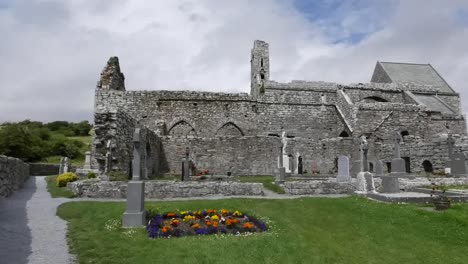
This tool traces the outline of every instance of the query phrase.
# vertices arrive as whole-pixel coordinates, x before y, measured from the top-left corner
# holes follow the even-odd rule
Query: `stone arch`
[[[408,130],[402,130],[404,131],[400,131],[402,132],[400,133],[402,137],[403,138],[407,136],[409,136],[409,134]]]
[[[428,173],[432,173],[434,170],[433,171],[433,166],[431,162],[428,160],[424,160],[422,164],[424,171]]]
[[[367,96],[369,97],[364,97],[366,98],[361,99],[361,102],[373,103],[378,102],[387,102],[389,101],[381,97],[377,96]]]
[[[193,126],[192,126],[187,122],[185,120],[181,120],[175,123],[174,123],[168,131],[168,135],[173,136],[177,136],[181,137],[186,136],[196,136],[196,132]]]
[[[235,123],[231,122],[227,122],[217,130],[216,135],[217,136],[235,136],[240,137],[244,136],[244,134],[243,132]]]

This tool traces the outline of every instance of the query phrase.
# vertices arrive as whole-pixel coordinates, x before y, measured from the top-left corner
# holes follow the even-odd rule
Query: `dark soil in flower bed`
[[[263,222],[254,217],[242,213],[238,211],[220,210],[219,211],[211,209],[202,211],[181,211],[177,213],[171,212],[160,214],[149,213],[147,229],[149,238],[167,237],[177,237],[195,235],[224,234],[238,234],[245,233],[262,232],[268,229],[267,225]]]

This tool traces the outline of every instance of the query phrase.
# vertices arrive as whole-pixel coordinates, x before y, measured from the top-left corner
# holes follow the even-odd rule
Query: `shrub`
[[[110,172],[108,176],[109,176],[109,181],[128,181],[129,177],[128,177],[127,173],[126,173],[122,171],[113,171],[111,172]]]
[[[58,187],[64,187],[66,186],[68,182],[72,182],[78,180],[78,176],[75,174],[71,172],[67,172],[67,173],[62,174],[57,177],[56,182]]]
[[[96,174],[95,173],[90,171],[90,172],[87,173],[87,179],[91,179],[96,178]]]

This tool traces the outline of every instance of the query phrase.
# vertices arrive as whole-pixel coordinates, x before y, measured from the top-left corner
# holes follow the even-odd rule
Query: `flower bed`
[[[171,212],[163,214],[157,214],[151,218],[147,226],[148,235],[150,238],[167,237],[177,237],[193,235],[226,234],[238,234],[245,233],[262,232],[268,229],[267,225],[254,217],[249,216],[238,211],[230,211],[223,209],[218,211],[211,209],[202,211],[181,211],[177,213]]]

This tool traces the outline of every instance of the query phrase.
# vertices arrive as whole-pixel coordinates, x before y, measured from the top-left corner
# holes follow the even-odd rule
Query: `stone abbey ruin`
[[[390,172],[393,155],[394,136],[396,132],[402,136],[401,157],[405,160],[406,172],[413,173],[443,171],[449,159],[449,153],[468,153],[468,142],[465,119],[461,112],[460,97],[430,64],[420,64],[377,62],[370,83],[344,85],[326,82],[293,81],[288,83],[279,83],[270,79],[270,60],[268,43],[256,40],[251,53],[251,94],[240,94],[184,91],[127,91],[117,57],[110,58],[102,73],[95,91],[95,134],[92,157],[92,166],[101,172],[120,171],[130,174],[132,157],[132,136],[136,127],[141,127],[142,141],[140,145],[143,178],[149,179],[165,174],[181,174],[182,169],[181,162],[187,155],[191,161],[191,174],[206,170],[217,175],[276,175],[281,162],[287,173],[309,175],[314,173],[324,175],[336,174],[338,156],[349,156],[353,177],[359,171],[359,139],[363,136],[367,137],[368,147],[369,171],[374,171],[375,160],[383,160],[385,171]]]

